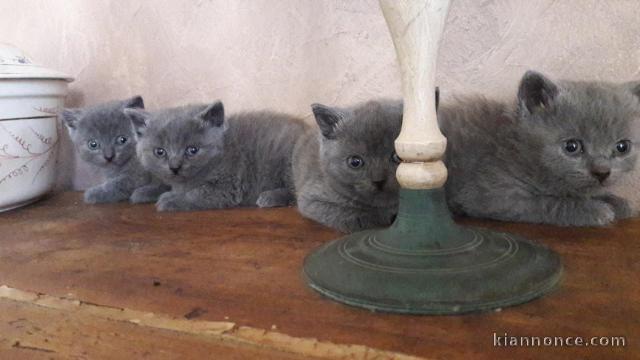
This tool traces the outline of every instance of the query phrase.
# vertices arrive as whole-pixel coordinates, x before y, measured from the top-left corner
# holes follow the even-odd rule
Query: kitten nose
[[[105,147],[102,152],[103,152],[103,156],[105,160],[109,163],[115,158],[115,152],[112,148],[108,147]]]
[[[386,180],[380,180],[378,181],[373,181],[373,183],[375,186],[377,190],[382,190],[384,187],[386,183]]]
[[[605,181],[610,175],[611,172],[608,170],[604,171],[598,170],[593,170],[591,173],[593,177],[594,177],[601,183]]]
[[[176,166],[178,167],[170,167],[170,170],[174,173],[172,174],[177,175],[179,172],[181,168],[181,166]]]

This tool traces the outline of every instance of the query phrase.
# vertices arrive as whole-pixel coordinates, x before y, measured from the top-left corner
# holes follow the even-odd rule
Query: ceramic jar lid
[[[73,81],[73,77],[67,74],[55,70],[49,69],[35,63],[19,49],[12,45],[4,43],[0,43],[0,80],[9,79],[41,79],[64,80],[69,82]]]

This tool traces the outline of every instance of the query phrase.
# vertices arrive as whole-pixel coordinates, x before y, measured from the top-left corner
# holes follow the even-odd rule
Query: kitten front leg
[[[615,212],[612,206],[608,203],[600,200],[585,198],[565,198],[545,197],[540,200],[539,210],[542,216],[543,223],[565,226],[604,226],[612,223],[615,219]]]
[[[89,204],[106,203],[112,203],[127,200],[131,194],[134,184],[133,180],[126,176],[119,176],[115,178],[108,180],[102,184],[88,189],[84,192],[84,201]]]
[[[395,220],[398,214],[398,204],[391,206],[388,208],[377,208],[378,223],[382,226],[388,226],[392,224]]]
[[[385,226],[390,224],[392,219],[391,215],[383,217],[376,209],[370,209],[368,210],[355,208],[317,199],[309,199],[303,198],[298,200],[298,208],[301,214],[306,217],[345,233],[350,233],[367,229]]]
[[[196,210],[189,203],[186,198],[186,193],[174,191],[168,191],[160,195],[156,203],[156,207],[157,211],[183,211]]]
[[[171,187],[161,183],[150,183],[152,184],[145,185],[138,188],[134,191],[129,199],[131,203],[148,203],[157,201],[160,195],[171,190]]]
[[[563,226],[606,226],[615,220],[615,213],[613,207],[607,202],[591,198],[561,198],[546,196],[534,196],[530,197],[495,195],[487,195],[477,198],[472,201],[462,205],[464,212],[468,215],[476,217],[485,217],[505,221],[510,221],[547,224]]]
[[[633,216],[633,211],[628,201],[622,198],[612,194],[603,195],[594,197],[594,199],[603,201],[611,205],[614,211],[615,215],[615,219],[624,219],[629,218]]]
[[[290,190],[286,188],[278,188],[278,189],[263,191],[259,196],[256,203],[260,208],[277,207],[287,206],[295,200],[294,196]]]
[[[159,198],[156,207],[158,211],[186,211],[227,208],[237,206],[242,202],[241,194],[231,188],[226,191],[218,190],[218,186],[225,188],[219,184],[214,185],[206,184],[195,188],[186,192],[178,192],[172,191],[162,194]]]

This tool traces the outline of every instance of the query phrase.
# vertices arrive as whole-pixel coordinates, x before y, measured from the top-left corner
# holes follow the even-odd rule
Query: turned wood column
[[[395,141],[396,152],[402,160],[397,170],[397,178],[401,186],[408,189],[430,189],[442,187],[446,180],[448,171],[441,160],[446,148],[446,139],[441,133],[437,123],[434,93],[437,55],[450,1],[446,0],[379,0],[382,10],[390,31],[397,54],[402,76],[404,111],[401,133]]]

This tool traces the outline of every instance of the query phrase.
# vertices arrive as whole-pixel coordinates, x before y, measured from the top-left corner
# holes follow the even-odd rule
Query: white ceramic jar
[[[57,115],[63,107],[64,98],[67,94],[68,84],[74,79],[65,74],[39,66],[18,49],[8,44],[0,44],[0,212],[28,204],[38,199],[51,190],[54,185],[60,130]]]

